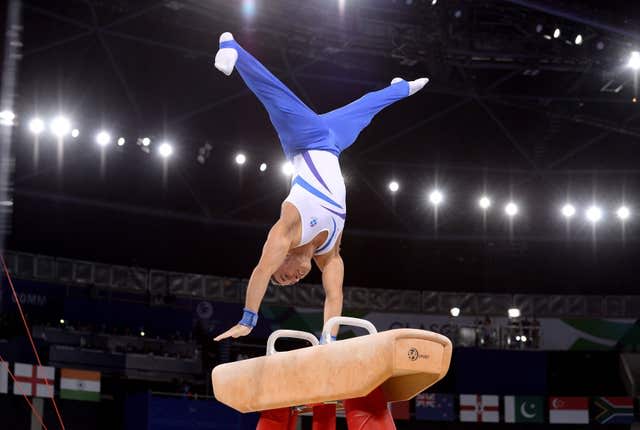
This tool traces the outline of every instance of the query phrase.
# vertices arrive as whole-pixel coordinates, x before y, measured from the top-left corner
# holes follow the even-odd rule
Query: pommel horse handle
[[[326,343],[330,343],[333,341],[331,337],[331,332],[333,328],[337,325],[345,325],[358,327],[366,329],[370,334],[376,334],[377,330],[374,325],[370,322],[366,320],[357,318],[349,317],[337,316],[329,319],[325,324],[322,333],[323,337],[326,341]]]
[[[318,339],[311,333],[295,330],[275,330],[269,337],[267,341],[266,351],[266,355],[271,355],[279,351],[275,351],[275,343],[277,339],[282,338],[292,338],[306,340],[310,342],[314,346],[318,345],[319,343]]]

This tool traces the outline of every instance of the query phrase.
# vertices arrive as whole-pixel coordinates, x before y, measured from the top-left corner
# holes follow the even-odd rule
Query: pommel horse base
[[[452,346],[450,340],[444,336],[429,331],[413,329],[396,329],[379,333],[369,321],[352,318],[336,317],[328,320],[323,329],[324,339],[331,339],[330,334],[335,325],[350,325],[362,327],[370,331],[367,335],[320,345],[316,337],[310,333],[288,330],[278,330],[269,337],[266,356],[216,366],[211,373],[215,398],[240,412],[263,412],[258,429],[288,429],[297,411],[308,407],[314,407],[314,430],[335,428],[335,403],[343,401],[349,429],[386,429],[395,428],[387,408],[387,402],[409,400],[444,377],[450,365]],[[277,338],[292,337],[308,340],[313,346],[285,352],[277,352],[274,346]]]

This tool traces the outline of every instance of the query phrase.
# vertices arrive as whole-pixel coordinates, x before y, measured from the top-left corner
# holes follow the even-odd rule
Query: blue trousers
[[[289,159],[299,153],[309,150],[324,150],[334,153],[337,157],[344,150],[353,144],[362,130],[367,126],[378,112],[393,103],[409,95],[409,84],[404,80],[378,91],[371,92],[347,105],[332,111],[319,115],[309,108],[288,88],[234,40],[220,43],[220,48],[234,48],[238,53],[236,68],[247,85],[263,104],[278,135],[285,154]]]

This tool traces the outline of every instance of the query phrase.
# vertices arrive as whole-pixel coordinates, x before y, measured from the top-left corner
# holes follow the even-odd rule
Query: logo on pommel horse
[[[424,354],[419,354],[418,349],[411,347],[408,352],[408,357],[411,361],[415,361],[419,359],[420,358],[424,359],[428,359],[429,357],[428,355]]]

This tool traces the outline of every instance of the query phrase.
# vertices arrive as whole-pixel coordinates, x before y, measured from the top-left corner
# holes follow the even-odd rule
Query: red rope
[[[37,360],[38,365],[42,367],[42,364],[33,339],[30,329],[15,290],[8,268],[2,255],[0,255],[0,259],[9,284],[12,292],[13,297],[18,308],[26,332]],[[65,428],[55,397],[51,397],[52,403],[62,430],[65,430]],[[45,385],[50,386],[48,379],[45,376]],[[54,392],[54,388],[52,387],[52,392]]]
[[[33,414],[37,419],[44,430],[48,430],[45,424],[44,424],[42,416],[37,412],[37,410],[27,396],[26,393],[22,392],[23,397],[30,407]],[[14,382],[14,384],[17,384],[17,381],[14,375],[9,368],[9,365],[0,354],[0,366],[5,365],[7,369],[8,373]]]

